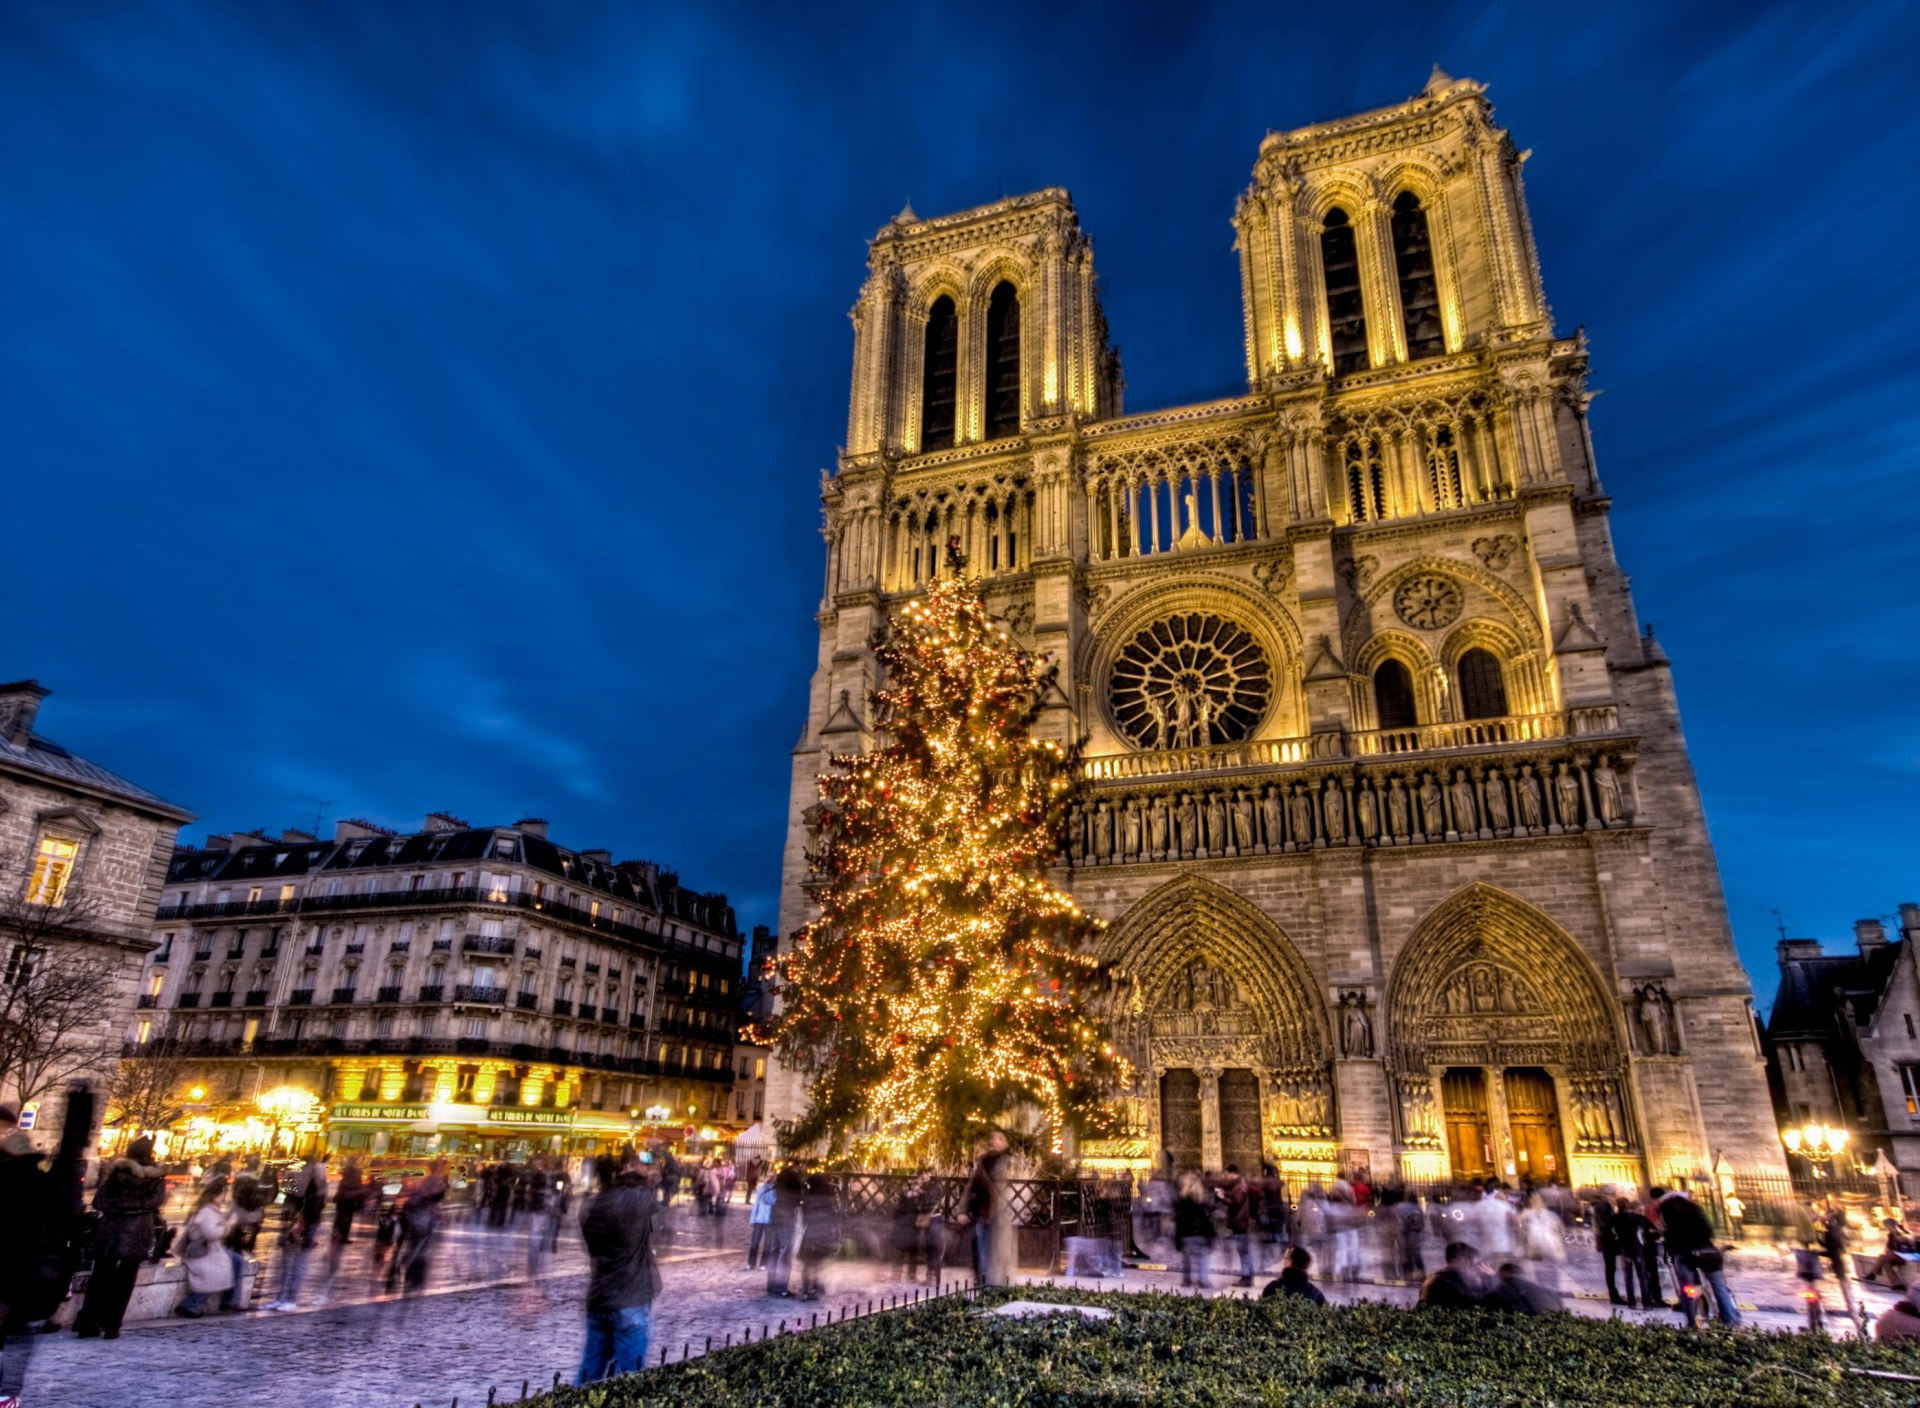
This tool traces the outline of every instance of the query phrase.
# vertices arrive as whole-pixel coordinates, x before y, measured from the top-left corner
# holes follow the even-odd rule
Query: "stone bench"
[[[139,1268],[133,1293],[124,1319],[126,1323],[163,1319],[171,1315],[187,1295],[186,1268],[178,1259],[170,1257],[159,1263],[145,1263]],[[55,1313],[52,1323],[61,1328],[69,1328],[77,1318],[89,1273],[83,1272],[75,1276],[70,1294]],[[255,1257],[244,1257],[234,1304],[239,1309],[249,1309],[261,1264]]]

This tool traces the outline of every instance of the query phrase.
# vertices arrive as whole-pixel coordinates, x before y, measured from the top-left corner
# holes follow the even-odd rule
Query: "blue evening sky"
[[[867,238],[909,198],[926,215],[1053,183],[1068,187],[1090,232],[1134,410],[1233,393],[1242,385],[1239,285],[1228,220],[1263,133],[1404,99],[1434,64],[1483,80],[1521,148],[1550,300],[1563,331],[1584,323],[1593,339],[1597,452],[1639,605],[1670,651],[1742,952],[1769,997],[1776,906],[1792,930],[1829,938],[1920,893],[1916,723],[1920,281],[1915,7],[1627,4],[727,6],[384,0],[337,4],[22,2],[0,8],[0,440],[11,608],[0,673],[47,683],[46,734],[201,813],[193,833],[359,815],[405,827],[443,807],[480,823],[544,814],[562,843],[655,858],[734,898],[743,923],[773,921],[791,749],[802,727],[822,566],[816,483],[844,434],[850,324]]]

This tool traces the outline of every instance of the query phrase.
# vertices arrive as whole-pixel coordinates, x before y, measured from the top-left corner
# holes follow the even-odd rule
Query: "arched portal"
[[[1386,1001],[1390,1067],[1397,1095],[1397,1124],[1403,1164],[1410,1175],[1491,1176],[1577,1183],[1638,1180],[1641,1161],[1624,1097],[1625,1046],[1598,972],[1574,939],[1542,912],[1492,885],[1474,884],[1443,901],[1420,922],[1395,963]]]
[[[1319,1169],[1335,1157],[1330,1029],[1323,1004],[1299,952],[1272,920],[1244,898],[1208,880],[1188,875],[1146,895],[1107,932],[1103,954],[1117,970],[1114,1038],[1136,1068],[1137,1082],[1129,1098],[1134,1154],[1157,1162],[1164,1150],[1179,1167],[1256,1171],[1261,1163]]]

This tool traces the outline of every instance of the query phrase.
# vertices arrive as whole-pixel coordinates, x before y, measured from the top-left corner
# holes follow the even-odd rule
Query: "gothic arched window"
[[[1368,369],[1367,332],[1355,233],[1346,212],[1336,207],[1327,214],[1321,236],[1321,252],[1334,375],[1342,375]]]
[[[1439,303],[1428,221],[1417,197],[1410,191],[1402,193],[1394,202],[1391,225],[1408,358],[1417,359],[1440,355],[1445,352],[1445,341],[1439,313]]]
[[[1479,648],[1467,650],[1460,658],[1458,667],[1461,713],[1462,719],[1498,718],[1509,713],[1500,663],[1490,652]]]
[[[990,299],[987,319],[986,396],[986,438],[995,439],[1018,434],[1020,429],[1021,403],[1020,311],[1018,295],[1012,284],[1003,281],[994,288]]]
[[[958,320],[952,298],[942,296],[932,305],[926,325],[920,450],[924,452],[950,448],[955,441],[958,352]]]
[[[1435,506],[1443,509],[1460,507],[1464,502],[1464,496],[1458,448],[1451,426],[1441,426],[1431,432],[1428,448],[1428,462],[1429,484]]]
[[[1398,660],[1388,659],[1375,670],[1373,681],[1377,727],[1384,729],[1412,728],[1418,725],[1412,678],[1407,666]]]

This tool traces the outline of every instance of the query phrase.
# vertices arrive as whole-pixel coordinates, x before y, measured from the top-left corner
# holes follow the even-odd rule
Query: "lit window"
[[[27,890],[27,902],[53,907],[61,905],[72,871],[78,847],[74,842],[48,837],[41,841],[35,859]]]
[[[143,1019],[139,1024],[137,1038],[138,1044],[145,1045],[150,1041],[152,1033],[152,1021]]]
[[[1911,1116],[1920,1115],[1920,1066],[1912,1065],[1901,1065],[1900,1070],[1906,1111]]]
[[[11,950],[6,964],[4,980],[7,985],[23,984],[31,978],[33,971],[33,949],[25,944],[16,944]]]

